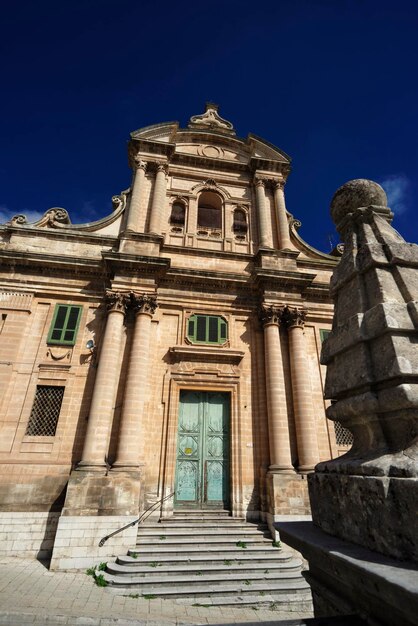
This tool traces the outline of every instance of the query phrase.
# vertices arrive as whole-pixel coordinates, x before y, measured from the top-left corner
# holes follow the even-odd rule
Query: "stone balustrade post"
[[[149,358],[151,325],[152,317],[157,306],[155,297],[144,294],[132,294],[132,300],[136,311],[136,315],[126,383],[122,410],[116,459],[112,469],[121,471],[138,469],[144,463],[144,446],[145,442],[144,423],[144,406],[149,384]]]
[[[149,233],[156,234],[161,234],[161,221],[166,201],[167,169],[167,164],[158,164],[154,187],[149,224]]]
[[[294,412],[299,464],[299,471],[311,471],[319,461],[319,455],[315,420],[312,402],[312,392],[304,331],[304,324],[307,311],[302,309],[285,307],[282,318],[288,329],[291,376],[293,396]]]
[[[120,356],[124,319],[129,299],[129,294],[107,291],[105,297],[108,313],[95,380],[88,421],[87,430],[82,455],[78,468],[99,471],[105,469],[111,428],[114,411],[114,404],[118,380],[120,372]]]
[[[256,200],[258,220],[259,238],[259,248],[271,248],[272,246],[271,220],[266,208],[265,186],[265,182],[263,178],[255,177]]]
[[[277,218],[279,249],[293,249],[290,240],[289,225],[285,203],[284,190],[284,181],[274,181],[274,199]]]
[[[279,331],[281,308],[272,306],[263,306],[261,310],[260,315],[264,330],[265,360],[268,422],[270,454],[270,472],[277,472],[294,473],[291,458],[288,417],[281,346]]]

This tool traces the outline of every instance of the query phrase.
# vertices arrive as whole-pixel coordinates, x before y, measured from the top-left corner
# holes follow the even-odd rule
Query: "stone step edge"
[[[301,592],[297,595],[294,594],[275,596],[268,594],[264,596],[253,596],[247,595],[243,598],[239,597],[235,598],[230,596],[224,597],[220,596],[216,597],[200,597],[198,603],[192,598],[181,597],[175,600],[176,604],[184,606],[219,606],[254,605],[260,608],[264,606],[273,610],[270,605],[273,603],[279,605],[281,610],[283,610],[281,605],[288,603],[294,606],[293,610],[301,613],[305,611],[312,613],[312,601],[310,593]]]
[[[223,572],[212,574],[203,574],[199,575],[195,574],[192,576],[188,575],[178,576],[158,576],[158,572],[148,578],[146,574],[142,576],[135,573],[117,572],[112,571],[112,568],[107,568],[106,573],[114,579],[127,580],[132,584],[134,583],[146,586],[159,584],[159,580],[164,585],[173,583],[182,586],[183,584],[194,585],[201,585],[210,582],[225,582],[252,581],[258,584],[269,582],[290,581],[290,582],[303,580],[299,571],[275,572],[267,574],[261,573],[258,576],[250,573],[230,574]]]
[[[280,571],[291,571],[300,569],[303,561],[299,560],[279,563],[275,561],[271,563],[241,563],[241,565],[237,563],[228,565],[223,563],[219,563],[212,565],[208,565],[206,561],[200,561],[201,565],[194,564],[192,565],[186,561],[183,566],[167,566],[162,563],[158,563],[155,567],[148,565],[146,566],[132,562],[125,564],[116,562],[108,564],[108,569],[113,569],[121,573],[132,574],[134,573],[152,575],[160,573],[162,575],[166,573],[174,573],[187,572],[191,573],[199,571],[210,573],[213,572],[237,573],[252,572],[259,572],[267,570]]]

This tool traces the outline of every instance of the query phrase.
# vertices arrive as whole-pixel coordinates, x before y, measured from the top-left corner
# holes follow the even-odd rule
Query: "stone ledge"
[[[296,550],[300,551],[309,562],[310,570],[306,576],[312,587],[316,617],[350,612],[374,618],[374,623],[390,626],[401,624],[405,626],[415,626],[418,613],[418,570],[413,563],[395,560],[354,544],[327,534],[309,522],[278,523],[281,539]]]

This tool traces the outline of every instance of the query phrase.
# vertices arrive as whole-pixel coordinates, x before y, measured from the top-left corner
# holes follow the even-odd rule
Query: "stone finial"
[[[222,118],[218,113],[218,105],[208,102],[206,104],[205,113],[199,115],[195,115],[190,118],[189,128],[198,128],[203,129],[208,128],[231,135],[235,135],[236,134],[234,129],[232,123]]]
[[[378,213],[388,221],[392,220],[393,214],[387,206],[387,197],[383,188],[377,183],[373,181],[365,179],[354,179],[346,183],[336,191],[331,201],[330,212],[337,229],[341,236],[345,238],[345,233],[347,221],[360,218],[363,219],[372,212]]]

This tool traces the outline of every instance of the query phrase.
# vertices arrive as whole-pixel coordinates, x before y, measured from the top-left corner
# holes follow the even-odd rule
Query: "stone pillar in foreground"
[[[166,189],[167,181],[166,177],[167,173],[167,164],[158,164],[154,187],[149,224],[149,233],[161,235],[161,221],[166,200]]]
[[[271,248],[272,244],[271,221],[269,213],[266,206],[265,189],[265,180],[259,177],[255,177],[256,201],[258,219],[259,239],[259,248]]]
[[[285,203],[284,190],[284,181],[274,181],[274,197],[278,226],[279,249],[293,249],[290,240],[289,225]]]
[[[323,345],[322,361],[327,367],[325,396],[336,401],[327,411],[328,418],[338,421],[353,434],[354,442],[351,450],[340,458],[320,464],[311,483],[314,521],[326,531],[395,557],[418,560],[417,506],[418,494],[418,245],[407,243],[390,224],[393,215],[387,205],[386,193],[377,183],[365,180],[353,180],[336,191],[331,206],[331,214],[345,245],[344,252],[331,280],[331,294],[335,303],[333,330]],[[358,519],[354,524],[353,511]],[[331,498],[325,507],[327,496]]]
[[[135,164],[136,170],[134,178],[132,190],[126,229],[133,232],[138,232],[139,228],[141,202],[147,164],[138,157],[135,157]]]
[[[129,299],[129,294],[107,291],[105,296],[108,313],[101,349],[90,409],[86,436],[83,449],[82,458],[78,466],[79,469],[101,471],[106,468],[106,461],[108,450],[110,432],[113,418],[115,394],[120,372],[120,354],[124,319]]]
[[[157,306],[155,297],[145,294],[132,294],[133,305],[136,310],[136,316],[128,369],[124,398],[120,424],[119,437],[116,461],[113,465],[112,470],[127,470],[138,469],[144,462],[144,447],[146,443],[146,433],[144,433],[144,402],[147,394],[150,377],[149,362],[151,320]]]
[[[264,328],[265,362],[268,420],[270,457],[269,472],[277,472],[294,473],[291,460],[288,419],[285,387],[279,328],[280,324],[281,308],[273,306],[263,306],[260,315]]]
[[[393,215],[388,207],[385,191],[376,183],[361,179],[348,182],[335,192],[331,207],[331,214],[344,243],[344,252],[332,278],[330,292],[335,304],[332,332],[323,343],[321,362],[327,366],[325,396],[335,401],[327,410],[327,418],[338,422],[352,433],[354,441],[351,450],[339,458],[318,464],[314,473],[308,476],[313,522],[279,524],[281,537],[293,547],[300,550],[310,563],[306,577],[312,588],[316,617],[361,614],[367,624],[416,626],[418,611],[418,534],[417,530],[418,484],[418,246],[406,242],[390,225]]]
[[[316,425],[312,402],[312,390],[310,378],[308,355],[306,348],[304,332],[304,324],[307,311],[302,309],[285,307],[283,314],[283,320],[288,329],[290,362],[294,412],[299,463],[297,468],[301,471],[312,471],[319,460]]]

